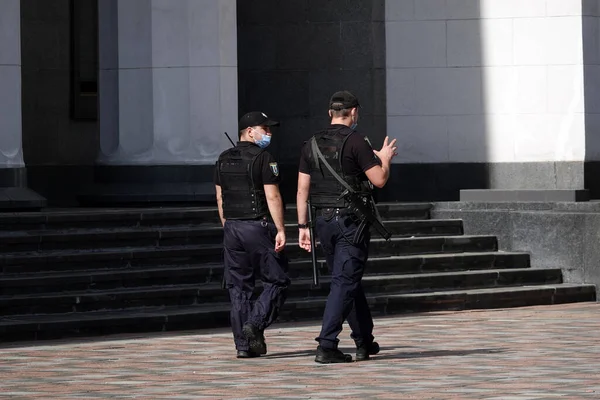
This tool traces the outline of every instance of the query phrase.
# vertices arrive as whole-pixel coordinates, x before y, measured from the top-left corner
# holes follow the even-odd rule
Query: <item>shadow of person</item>
[[[492,354],[504,352],[504,349],[494,348],[466,349],[467,350],[441,350],[421,351],[417,350],[411,351],[406,350],[407,346],[402,347],[382,347],[379,354],[372,356],[371,360],[411,359],[418,358],[443,357],[455,356],[454,357],[466,356],[474,354]],[[282,358],[296,358],[314,356],[316,352],[316,349],[272,353],[262,356],[261,358],[277,359]],[[339,348],[342,352],[354,355],[356,348]],[[402,351],[397,351],[400,349],[406,349]]]

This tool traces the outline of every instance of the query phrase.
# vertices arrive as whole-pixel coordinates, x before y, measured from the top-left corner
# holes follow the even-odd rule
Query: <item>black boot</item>
[[[370,355],[374,355],[379,353],[380,349],[379,345],[377,342],[373,342],[367,345],[362,345],[357,347],[356,356],[356,361],[364,361],[370,359]]]
[[[246,323],[243,327],[242,331],[249,343],[250,350],[258,354],[267,354],[267,347],[265,342],[264,333],[252,324]]]
[[[259,357],[260,355],[250,350],[238,350],[237,353],[237,358],[252,358]]]
[[[327,349],[318,345],[315,360],[315,362],[320,363],[326,364],[331,363],[345,363],[352,362],[352,356],[349,354],[345,354],[337,349]]]

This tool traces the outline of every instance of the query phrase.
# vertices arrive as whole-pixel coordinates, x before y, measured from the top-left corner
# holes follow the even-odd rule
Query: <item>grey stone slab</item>
[[[274,118],[292,117],[309,116],[309,73],[306,71],[262,71],[260,72],[246,72],[240,73],[240,78],[243,82],[244,89],[240,91],[240,111],[244,113],[248,110],[261,110]]]
[[[239,27],[250,25],[272,25],[277,16],[278,8],[277,6],[280,2],[276,0],[266,0],[262,1],[236,1],[237,23]]]
[[[30,189],[22,187],[5,187],[0,189],[0,210],[28,210],[26,209],[38,210],[46,206],[46,199]]]
[[[309,21],[309,0],[296,0],[278,1],[270,1],[276,12],[276,17],[273,22],[282,26],[286,26],[291,23],[303,23]]]
[[[64,0],[54,1],[22,0],[21,13],[23,20],[42,21],[49,21],[53,22],[58,21],[68,23],[70,15],[69,1]]]
[[[347,0],[331,1],[309,0],[309,17],[310,21],[319,22],[344,21],[368,21],[372,19],[372,4],[371,0]]]
[[[493,210],[501,210],[505,212],[513,210],[551,210],[556,208],[560,204],[585,204],[583,203],[561,203],[539,202],[481,202],[459,201],[453,202],[439,202],[435,203],[436,209],[443,210],[456,210],[461,211],[478,210],[482,211]]]
[[[384,22],[386,18],[386,9],[385,5],[386,1],[384,0],[373,0],[371,1],[372,5],[372,21],[375,21]]]
[[[0,168],[0,188],[19,187],[27,187],[27,172],[25,168]]]
[[[373,45],[376,41],[375,35],[374,27],[370,20],[366,22],[341,22],[341,43],[342,57],[341,61],[344,69],[351,69],[372,68],[374,59]]]
[[[377,68],[373,70],[373,95],[369,110],[372,114],[377,115],[385,116],[387,121],[387,88],[386,86],[387,82],[386,69]]]
[[[455,219],[460,219],[463,221],[464,233],[470,235],[493,235],[497,237],[500,250],[507,251],[512,249],[512,223],[510,214],[506,212],[490,210],[474,211],[439,210],[437,208],[432,211],[432,218]]]
[[[501,250],[524,251],[531,254],[531,263],[534,268],[562,268],[564,282],[596,284],[600,288],[600,221],[600,202],[580,203],[493,203],[475,203],[454,202],[450,203],[436,203],[432,211],[432,218],[458,218],[463,220],[466,234],[476,234],[497,235]]]
[[[581,166],[579,162],[533,162],[529,163],[488,163],[489,187],[494,188],[517,189],[582,189],[584,184]]]
[[[278,158],[276,158],[282,162],[297,162],[300,155],[300,150],[304,142],[309,139],[312,134],[310,130],[310,120],[306,117],[290,117],[281,120],[281,125],[275,132],[273,136],[272,143],[269,149],[273,148],[277,150]]]
[[[310,36],[308,46],[309,47],[310,61],[309,65],[311,69],[341,70],[343,67],[342,59],[341,22],[327,22],[329,23],[311,24]]]
[[[293,70],[304,69],[308,69],[311,62],[312,55],[309,50],[310,46],[310,38],[311,26],[307,23],[292,24],[279,26],[275,27],[276,31],[271,40],[276,41],[276,69],[289,69]],[[269,69],[268,64],[263,69]],[[261,46],[251,46],[251,48],[259,47]]]
[[[585,220],[583,228],[583,234],[581,240],[583,248],[584,256],[582,267],[582,277],[578,276],[575,278],[584,278],[581,280],[570,279],[571,282],[585,282],[596,283],[600,288],[600,212],[592,214],[590,213],[585,216]]]
[[[582,242],[585,217],[579,214],[551,213],[543,212],[520,212],[511,214],[512,234],[512,245],[511,250],[518,251],[529,251],[532,255],[532,266],[540,267],[575,268],[583,265],[584,255],[584,246]]]
[[[584,188],[584,162],[555,162],[556,178],[556,188],[561,189]]]
[[[372,42],[373,50],[373,68],[386,69],[386,45],[385,26],[385,22],[374,22],[371,24],[372,28],[372,34],[373,38]]]
[[[375,115],[374,114],[371,128],[369,126],[363,127],[361,124],[359,130],[368,137],[371,142],[373,148],[377,150],[381,148],[387,132],[387,119],[385,116]]]
[[[545,202],[558,202],[562,201],[566,202],[589,201],[589,192],[585,190],[571,190],[567,189],[561,190],[543,190],[545,189],[533,190],[516,189],[514,190],[492,189],[471,189],[460,191],[460,201],[505,202],[534,202],[538,201]]]
[[[274,69],[277,64],[277,57],[278,43],[280,36],[277,28],[273,26],[260,26],[252,25],[250,26],[240,26],[238,33],[238,45],[237,49],[238,55],[238,68],[241,70],[267,70]]]
[[[439,202],[435,203],[435,208],[441,210],[492,210],[515,211],[553,211],[569,213],[600,213],[600,201],[596,200],[592,200],[588,202],[462,202],[458,201],[454,202]]]

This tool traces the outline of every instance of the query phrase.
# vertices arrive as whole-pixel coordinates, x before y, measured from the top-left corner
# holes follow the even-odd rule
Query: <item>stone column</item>
[[[112,189],[124,194],[138,196],[179,197],[179,200],[193,200],[203,189],[197,186],[199,181],[209,182],[213,166],[218,156],[229,144],[223,133],[227,131],[233,138],[237,138],[237,67],[236,0],[104,0],[99,3],[99,106],[100,150],[97,162],[100,166],[96,175],[97,182],[112,184]],[[207,190],[212,191],[211,185],[206,185]]]
[[[24,167],[22,151],[21,91],[20,11],[20,0],[7,0],[0,2],[0,108],[1,112],[0,123],[0,168],[4,170],[0,182],[0,186],[10,183],[16,183],[4,180],[8,176],[6,169],[19,169]]]
[[[22,141],[21,86],[21,55],[20,16],[20,0],[2,0],[0,4],[0,209],[31,208],[39,208],[45,204],[45,200],[26,188],[27,183],[25,165],[23,160]]]

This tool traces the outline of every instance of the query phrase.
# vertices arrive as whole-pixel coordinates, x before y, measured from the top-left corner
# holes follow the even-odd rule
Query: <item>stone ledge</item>
[[[183,182],[175,183],[163,182],[161,183],[111,183],[104,184],[98,183],[83,191],[78,197],[80,204],[86,206],[152,206],[168,204],[216,205],[216,201],[214,184],[210,183],[195,183]]]
[[[532,190],[524,189],[470,189],[464,190],[460,190],[460,201],[465,202],[585,202],[590,200],[590,195],[588,190],[584,189],[536,189]]]
[[[36,210],[46,207],[46,199],[30,189],[23,187],[0,187],[0,210],[6,211],[8,210],[12,211],[25,210],[29,211]]]

